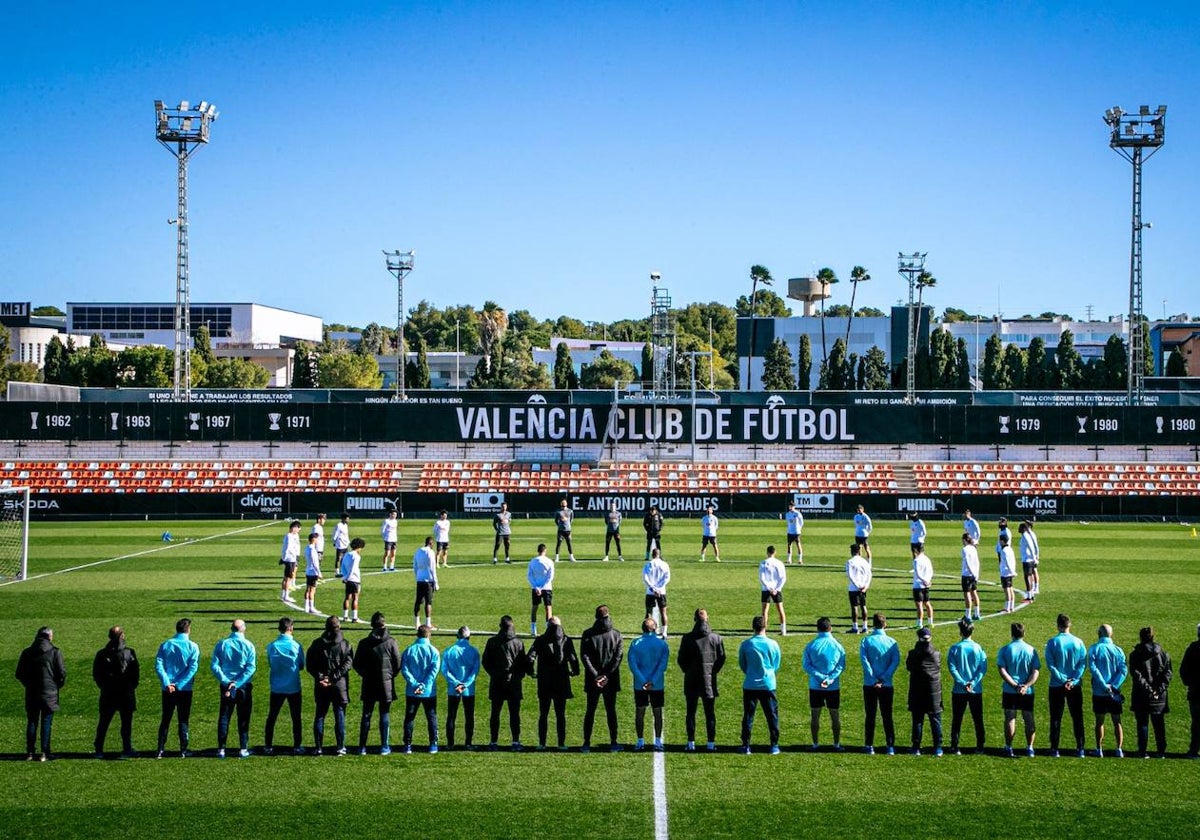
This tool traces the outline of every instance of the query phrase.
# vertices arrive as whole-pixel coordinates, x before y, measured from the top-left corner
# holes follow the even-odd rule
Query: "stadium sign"
[[[1025,513],[1052,515],[1058,515],[1061,511],[1060,500],[1056,497],[1032,496],[1020,496],[1013,500],[1012,504],[1014,509],[1020,512]]]
[[[803,512],[834,511],[836,502],[836,494],[831,493],[819,494],[811,494],[793,493],[792,501],[796,508]]]
[[[480,512],[489,511],[498,511],[505,498],[505,493],[464,493],[463,498],[463,510]]]
[[[897,511],[904,513],[931,513],[950,512],[950,502],[934,497],[922,497],[914,498],[902,497],[897,499]]]
[[[284,509],[283,495],[270,495],[259,493],[250,493],[242,496],[239,501],[239,506],[244,509],[252,510],[258,513],[282,513]]]
[[[689,514],[702,513],[710,506],[716,511],[721,511],[720,496],[711,495],[686,495],[672,494],[666,495],[640,494],[581,494],[567,496],[568,505],[573,511],[587,513],[603,513],[615,506],[621,513],[643,513],[656,506],[663,515],[675,513]]]
[[[370,511],[385,512],[393,510],[399,510],[399,500],[377,496],[348,496],[345,501],[345,511]]]
[[[37,511],[60,510],[59,502],[53,499],[30,498],[30,511]],[[24,509],[24,501],[19,498],[6,498],[3,502],[3,511],[10,512],[20,511]]]

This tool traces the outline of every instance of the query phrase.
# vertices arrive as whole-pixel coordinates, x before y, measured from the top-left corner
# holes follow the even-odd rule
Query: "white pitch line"
[[[26,582],[82,570],[123,560],[131,559],[185,546],[247,532],[279,523],[273,520],[264,523],[232,531],[191,540],[170,543],[166,545],[124,555],[39,574],[20,579],[0,582],[0,587]]]
[[[665,770],[665,753],[656,751],[653,755],[653,792],[655,816],[655,840],[668,840],[668,815]]]

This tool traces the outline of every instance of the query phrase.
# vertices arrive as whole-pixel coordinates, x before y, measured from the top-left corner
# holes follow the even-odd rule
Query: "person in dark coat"
[[[722,637],[711,630],[706,609],[696,609],[694,616],[694,625],[692,630],[681,637],[677,658],[677,663],[683,672],[683,683],[686,706],[686,725],[687,741],[686,750],[691,751],[695,750],[695,728],[697,705],[702,703],[705,717],[707,746],[709,751],[715,751],[716,725],[715,700],[718,695],[717,676],[725,663],[726,657]]]
[[[1167,653],[1156,641],[1152,626],[1140,629],[1140,642],[1129,654],[1128,665],[1133,684],[1131,705],[1136,721],[1139,756],[1144,758],[1147,754],[1149,724],[1153,725],[1158,758],[1165,758],[1166,750],[1165,714],[1169,712],[1168,687],[1173,675],[1171,661]]]
[[[99,689],[99,717],[94,742],[96,757],[103,758],[103,750],[107,732],[113,716],[119,714],[123,757],[132,757],[134,753],[132,746],[132,720],[136,705],[136,692],[140,679],[140,668],[135,651],[127,646],[124,631],[120,626],[114,626],[108,632],[109,642],[95,655],[92,672],[94,681]]]
[[[614,628],[607,605],[601,605],[596,608],[594,625],[581,635],[580,655],[585,671],[585,686],[586,706],[583,727],[583,751],[589,751],[597,704],[603,699],[610,738],[610,750],[618,753],[622,748],[618,741],[617,696],[620,690],[620,675],[623,658],[623,639],[621,633]]]
[[[25,688],[25,704],[27,719],[26,736],[27,760],[33,760],[35,753],[35,742],[40,729],[41,761],[49,760],[53,716],[59,707],[59,690],[65,684],[66,674],[65,663],[60,650],[53,645],[53,630],[48,627],[40,627],[32,644],[20,654],[15,675]]]
[[[941,715],[943,707],[940,673],[941,661],[940,654],[931,641],[931,631],[927,626],[917,629],[917,642],[906,657],[906,667],[910,675],[908,698],[908,708],[912,715],[912,755],[919,755],[923,735],[924,721],[928,715],[936,756],[942,756],[942,734]]]
[[[543,634],[537,637],[531,646],[530,663],[535,673],[539,706],[538,731],[538,749],[544,749],[546,745],[549,713],[552,705],[556,719],[558,748],[565,751],[566,729],[566,702],[573,697],[571,679],[580,674],[580,666],[572,639],[563,631],[559,617],[553,616]]]
[[[353,667],[362,679],[361,690],[363,710],[360,722],[359,753],[365,755],[372,714],[375,706],[379,706],[379,726],[381,741],[381,755],[390,755],[390,705],[397,697],[395,686],[396,675],[400,673],[400,653],[398,645],[387,629],[384,616],[381,612],[375,612],[371,619],[372,631],[359,642],[354,654]]]
[[[646,536],[645,560],[649,561],[651,557],[651,549],[658,547],[662,555],[661,534],[664,522],[663,517],[657,506],[653,505],[643,518],[643,526]]]
[[[1197,641],[1192,642],[1186,650],[1179,667],[1180,680],[1188,689],[1188,700],[1191,722],[1190,742],[1187,757],[1193,759],[1200,758],[1200,625],[1197,625]]]
[[[522,696],[522,681],[528,670],[528,661],[523,642],[516,636],[513,620],[510,615],[503,615],[500,621],[499,632],[487,641],[481,659],[481,666],[489,677],[489,698],[491,702],[489,750],[497,749],[501,713],[504,703],[508,704],[509,722],[513,751],[521,751],[520,732],[521,728],[520,711]]]
[[[314,681],[315,715],[313,725],[314,740],[317,756],[322,753],[325,720],[331,707],[334,713],[336,749],[338,755],[345,755],[345,714],[349,701],[349,674],[353,664],[353,652],[349,643],[344,639],[338,617],[328,616],[324,632],[309,646],[305,659],[306,669]]]

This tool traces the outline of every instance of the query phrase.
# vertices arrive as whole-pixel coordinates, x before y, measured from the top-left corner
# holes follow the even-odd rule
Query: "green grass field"
[[[36,523],[32,526],[30,580],[0,587],[0,749],[12,796],[0,804],[5,837],[211,836],[630,837],[654,837],[651,754],[467,753],[213,760],[218,690],[208,668],[211,649],[235,617],[245,618],[261,656],[251,746],[261,744],[267,692],[263,647],[277,635],[280,522]],[[1037,837],[1138,833],[1142,837],[1186,836],[1194,829],[1200,762],[947,756],[862,756],[861,670],[855,637],[838,635],[849,653],[843,688],[843,754],[809,752],[807,686],[799,661],[817,616],[830,614],[840,632],[847,624],[843,563],[853,530],[846,522],[811,521],[805,530],[806,566],[790,567],[786,603],[790,621],[779,688],[784,755],[765,755],[766,727],[759,715],[753,756],[735,755],[740,718],[740,678],[734,657],[760,602],[755,569],[766,543],[784,544],[782,522],[726,519],[720,531],[724,562],[698,564],[699,522],[669,519],[664,541],[674,576],[670,588],[672,654],[697,605],[707,607],[732,659],[721,680],[717,755],[683,753],[683,702],[677,668],[668,670],[666,784],[670,833],[676,837],[814,836]],[[1077,633],[1090,645],[1099,622],[1110,622],[1126,651],[1148,623],[1177,664],[1200,619],[1200,541],[1183,525],[1041,524],[1043,595],[1017,614],[1040,651],[1060,610],[1072,615]],[[160,713],[153,652],[186,614],[203,653],[191,726],[196,759],[100,761],[91,758],[97,698],[89,667],[111,624],[122,623],[144,669],[133,745],[151,752]],[[465,520],[454,525],[451,568],[442,571],[435,615],[438,647],[446,647],[459,624],[470,624],[480,649],[504,612],[526,631],[529,599],[524,566],[539,539],[553,539],[549,519],[516,523],[513,566],[492,566],[489,523]],[[554,605],[572,636],[586,628],[597,603],[608,603],[628,642],[642,619],[641,541],[627,541],[627,562],[601,564],[601,524],[590,520],[577,525],[577,564],[559,564]],[[53,626],[69,672],[54,730],[55,762],[24,763],[22,689],[11,677],[17,657],[41,623]],[[868,608],[886,612],[903,652],[913,645],[906,525],[880,521],[873,536],[875,576]],[[943,651],[958,637],[950,623],[960,616],[957,523],[931,523],[928,550],[937,571],[935,644]],[[378,522],[358,519],[352,532],[367,539],[362,614],[383,609],[391,623],[411,625],[412,574],[378,575]],[[975,633],[992,660],[985,695],[989,745],[998,753],[1003,734],[994,651],[1008,640],[1009,617],[991,617]],[[1168,723],[1169,750],[1178,757],[1187,746],[1186,690],[1175,683]],[[400,565],[405,567],[429,523],[403,522]],[[897,744],[906,746],[910,718],[902,706],[907,677],[897,677]],[[318,608],[340,614],[341,586],[335,580],[318,590]],[[633,743],[633,699],[627,683],[621,702],[621,740]],[[583,700],[580,687],[569,711],[568,743],[580,744]],[[290,610],[304,647],[320,632],[321,621]],[[527,684],[522,740],[536,742],[536,702]],[[1048,744],[1044,675],[1037,692],[1038,747]],[[983,578],[995,581],[991,523],[984,523]],[[985,615],[1002,605],[998,587],[981,590]],[[487,739],[487,700],[481,696],[475,741]],[[347,713],[350,744],[356,742],[359,705],[354,701]],[[305,734],[311,744],[311,694],[306,681]],[[392,741],[400,742],[402,708],[393,711]],[[1135,741],[1132,714],[1126,714],[1128,753]],[[943,674],[948,735],[950,679]],[[416,745],[425,745],[423,722],[417,721]],[[360,625],[346,632],[352,643],[366,630]],[[283,719],[276,742],[290,743]],[[120,746],[114,721],[108,749]],[[395,629],[403,645],[413,632]]]

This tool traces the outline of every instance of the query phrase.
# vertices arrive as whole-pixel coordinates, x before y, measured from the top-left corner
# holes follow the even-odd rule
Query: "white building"
[[[644,346],[646,342],[638,341],[611,341],[600,339],[552,337],[549,349],[541,348],[532,348],[533,362],[545,365],[552,375],[559,345],[565,344],[570,352],[573,368],[578,375],[583,366],[593,364],[602,352],[606,350],[615,358],[628,362],[640,373]]]
[[[202,326],[208,326],[213,348],[230,345],[255,348],[272,347],[293,347],[297,341],[321,342],[323,325],[321,317],[253,303],[191,303],[190,308],[190,332],[194,332]],[[129,345],[145,345],[174,346],[174,303],[95,303],[67,302],[67,329],[69,333],[89,335],[99,334],[109,342],[117,341]]]

